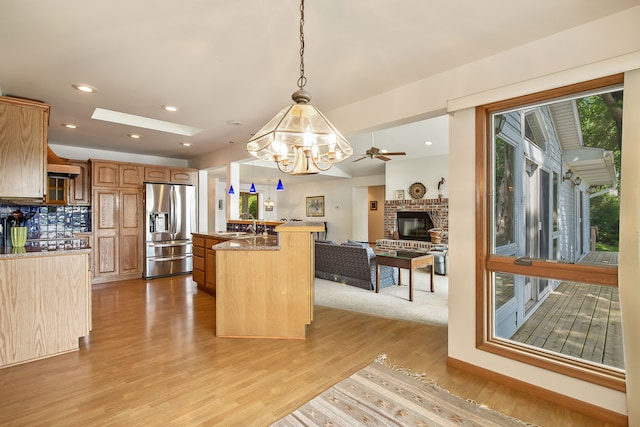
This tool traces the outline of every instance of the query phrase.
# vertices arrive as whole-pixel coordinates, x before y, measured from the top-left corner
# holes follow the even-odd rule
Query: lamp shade
[[[232,185],[230,185],[228,192],[228,194],[232,195],[235,194],[234,190]]]
[[[257,192],[255,187],[254,183],[251,183],[251,184],[250,188],[249,193],[254,194]]]
[[[261,129],[256,134],[247,144],[247,151],[257,158],[268,161],[276,161],[280,170],[293,175],[302,174],[314,174],[330,168],[332,164],[343,160],[352,155],[354,150],[344,137],[324,116],[318,109],[311,105],[304,103],[297,103],[283,109]]]
[[[278,191],[283,191],[284,189],[284,187],[282,182],[279,178],[278,183],[276,189]]]

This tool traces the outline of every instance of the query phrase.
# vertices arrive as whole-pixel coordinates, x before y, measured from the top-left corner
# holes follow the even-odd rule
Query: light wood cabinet
[[[0,295],[8,297],[0,299],[0,310],[2,317],[0,324],[0,334],[3,344],[0,348],[0,367],[4,367],[78,350],[80,337],[88,335],[91,329],[91,288],[88,265],[88,254],[84,253],[45,255],[35,253],[13,258],[0,258]]]
[[[276,227],[278,235],[277,245],[279,249],[267,250],[252,247],[245,250],[223,246],[216,250],[216,332],[217,337],[284,338],[304,339],[306,327],[313,319],[314,285],[314,233],[324,231],[324,223],[299,223],[292,222]]]
[[[215,295],[216,291],[216,251],[212,249],[211,250],[212,246],[222,242],[223,240],[219,239],[207,238],[206,241],[205,266],[206,266],[205,289],[210,293]]]
[[[159,166],[144,166],[144,182],[151,182],[194,185],[197,183],[197,170],[188,168],[175,168]]]
[[[69,180],[68,189],[68,199],[67,203],[70,205],[90,205],[91,201],[91,189],[90,182],[91,184],[90,168],[89,161],[70,160],[69,163],[80,168],[80,174],[73,179]]]
[[[46,187],[47,131],[50,106],[38,102],[0,96],[0,157],[2,164],[0,171],[0,197],[7,199],[35,199],[42,202]]]
[[[215,295],[216,291],[216,251],[210,248],[214,245],[230,239],[218,237],[214,237],[204,234],[194,234],[192,239],[193,249],[193,263],[192,276],[194,281],[198,284],[198,288],[210,294]]]
[[[205,237],[198,235],[193,235],[192,240],[193,255],[192,256],[193,263],[192,268],[192,278],[194,282],[196,282],[199,288],[204,290],[206,286],[206,278],[205,255],[206,252],[205,247]]]
[[[181,184],[195,185],[197,182],[197,171],[193,169],[181,169],[172,168],[170,171],[170,183]]]
[[[137,164],[109,161],[91,160],[92,182],[93,187],[129,188],[142,188],[144,171],[143,166]]]
[[[141,277],[144,247],[143,240],[143,193],[142,188],[143,166],[129,163],[98,161],[91,160],[92,181],[94,262],[93,274],[95,283]]]

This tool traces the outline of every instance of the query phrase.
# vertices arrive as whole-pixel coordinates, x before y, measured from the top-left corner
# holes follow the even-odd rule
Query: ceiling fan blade
[[[404,152],[386,152],[382,154],[386,155],[384,156],[401,155],[406,155],[406,153]]]
[[[380,160],[387,161],[391,160],[391,159],[382,155],[377,155],[376,158]]]
[[[367,158],[367,156],[363,156],[363,157],[353,160],[353,162],[357,162],[366,158]]]

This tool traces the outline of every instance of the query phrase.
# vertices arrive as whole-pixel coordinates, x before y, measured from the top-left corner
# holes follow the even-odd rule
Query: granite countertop
[[[92,249],[90,248],[74,248],[64,249],[48,250],[47,248],[35,246],[27,246],[22,248],[4,247],[0,247],[0,259],[18,258],[19,257],[54,256],[76,254],[82,254],[91,253]]]
[[[254,237],[246,237],[239,239],[235,239],[226,241],[213,246],[213,249],[218,250],[280,250],[280,246],[278,244],[278,240],[276,236],[270,235],[266,238],[261,235],[258,235]]]

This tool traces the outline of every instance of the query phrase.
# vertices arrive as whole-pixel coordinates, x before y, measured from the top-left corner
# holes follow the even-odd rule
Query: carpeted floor
[[[317,278],[315,278],[315,305],[325,306],[370,314],[382,317],[415,321],[435,325],[447,325],[448,315],[448,276],[435,275],[435,293],[429,292],[429,273],[419,268],[414,275],[414,302],[409,301],[409,290],[408,283],[409,275],[407,270],[401,270],[401,286],[392,286],[381,289],[380,294],[352,286]]]

